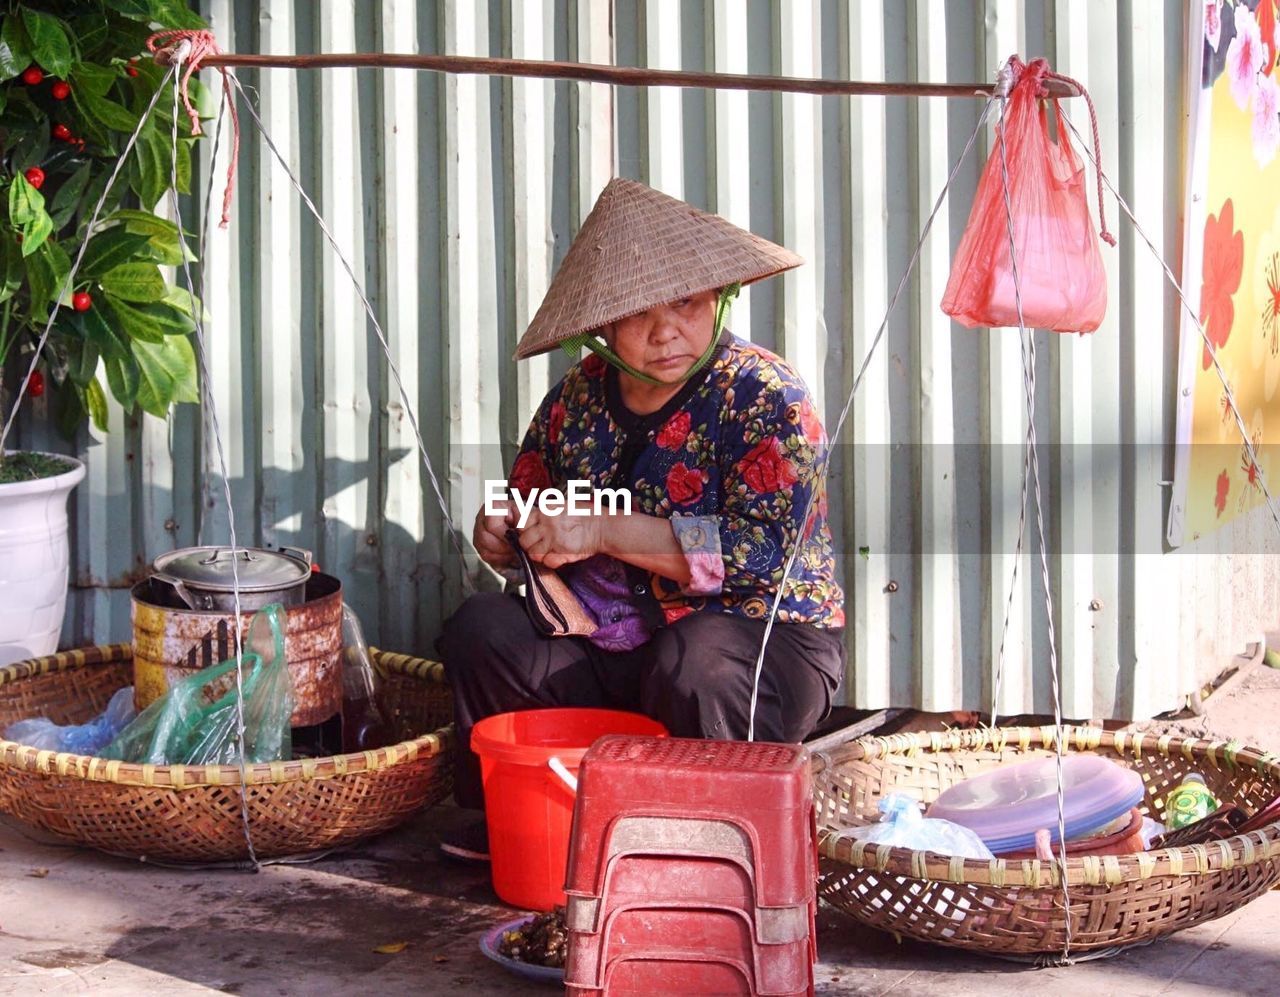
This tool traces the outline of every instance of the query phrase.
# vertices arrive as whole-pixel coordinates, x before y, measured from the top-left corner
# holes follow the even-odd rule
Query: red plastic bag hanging
[[[941,306],[943,311],[967,327],[1015,327],[1019,324],[1011,262],[1000,142],[1006,145],[1009,195],[1023,316],[1026,327],[1075,332],[1094,332],[1105,315],[1107,295],[1106,277],[1086,198],[1083,165],[1071,147],[1056,99],[1053,104],[1059,127],[1057,143],[1049,135],[1046,102],[1040,100],[1043,79],[1050,74],[1043,58],[1024,66],[1015,56],[1009,64],[1015,79],[1004,120],[980,180],[972,211],[955,257]],[[1103,220],[1103,237],[1114,245]]]

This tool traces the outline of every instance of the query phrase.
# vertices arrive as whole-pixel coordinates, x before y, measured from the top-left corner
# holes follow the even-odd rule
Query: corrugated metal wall
[[[457,519],[468,534],[483,478],[501,474],[537,401],[565,367],[558,355],[514,366],[512,348],[597,192],[614,173],[638,178],[794,248],[810,265],[744,293],[730,326],[793,360],[821,400],[832,425],[932,204],[981,111],[981,100],[844,98],[670,90],[383,71],[242,72],[269,129],[365,277]],[[1105,165],[1167,257],[1176,261],[1181,240],[1184,2],[1011,0],[826,0],[555,0],[207,1],[201,5],[227,51],[411,50],[856,79],[983,81],[1010,52],[1048,56],[1058,70],[1086,81],[1097,103]],[[429,654],[442,616],[460,599],[460,570],[429,492],[402,407],[355,293],[261,141],[246,129],[233,226],[213,233],[205,259],[214,395],[223,427],[241,541],[311,546],[384,646]],[[1025,411],[1017,335],[955,328],[937,308],[988,142],[989,128],[954,190],[860,393],[835,463],[833,504],[850,604],[850,703],[943,709],[987,706],[1013,560]],[[1040,336],[1038,421],[1066,714],[1072,717],[1146,715],[1165,709],[1272,619],[1278,587],[1268,560],[1249,556],[1251,526],[1170,555],[1162,541],[1172,436],[1177,322],[1157,265],[1109,205],[1121,247],[1105,253],[1113,295],[1108,321],[1092,338]],[[227,510],[202,452],[199,412],[186,405],[166,424],[113,417],[110,435],[82,441],[90,472],[74,501],[74,587],[65,638],[72,643],[128,636],[128,585],[156,553],[176,545],[226,541]],[[1048,710],[1047,622],[1039,565],[1024,555],[1013,610],[1001,712]],[[46,442],[41,429],[25,428],[22,443]],[[1070,102],[1075,122],[1087,123],[1083,101]]]

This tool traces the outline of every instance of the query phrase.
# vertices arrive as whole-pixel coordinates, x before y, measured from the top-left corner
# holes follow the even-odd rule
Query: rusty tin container
[[[139,711],[164,694],[172,684],[194,672],[234,657],[233,614],[192,610],[181,601],[169,586],[147,580],[134,586],[131,593],[135,703]],[[286,654],[296,702],[290,726],[301,727],[316,725],[341,712],[343,691],[341,668],[342,640],[342,588],[338,578],[316,572],[306,582],[304,602],[286,608]],[[247,631],[253,613],[241,613],[242,634]]]

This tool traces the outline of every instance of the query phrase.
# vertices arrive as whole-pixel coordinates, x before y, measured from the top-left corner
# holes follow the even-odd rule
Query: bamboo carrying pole
[[[454,73],[572,80],[630,86],[668,86],[730,90],[745,90],[852,96],[936,96],[945,97],[990,96],[995,86],[991,83],[971,84],[871,82],[755,75],[692,72],[580,63],[464,56],[387,53],[335,53],[300,55],[219,54],[202,57],[201,67],[289,68],[293,69],[348,68],[399,68]],[[1068,83],[1049,78],[1043,82],[1047,97],[1064,98],[1079,96],[1079,91]],[[161,52],[156,61],[164,61]]]

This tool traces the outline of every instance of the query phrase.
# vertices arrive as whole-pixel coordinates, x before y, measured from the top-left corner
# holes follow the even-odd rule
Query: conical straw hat
[[[710,214],[635,181],[616,177],[606,186],[569,249],[535,317],[519,342],[514,358],[522,359],[547,351],[568,338],[671,301],[735,283],[747,284],[798,266],[804,261],[788,250]]]

